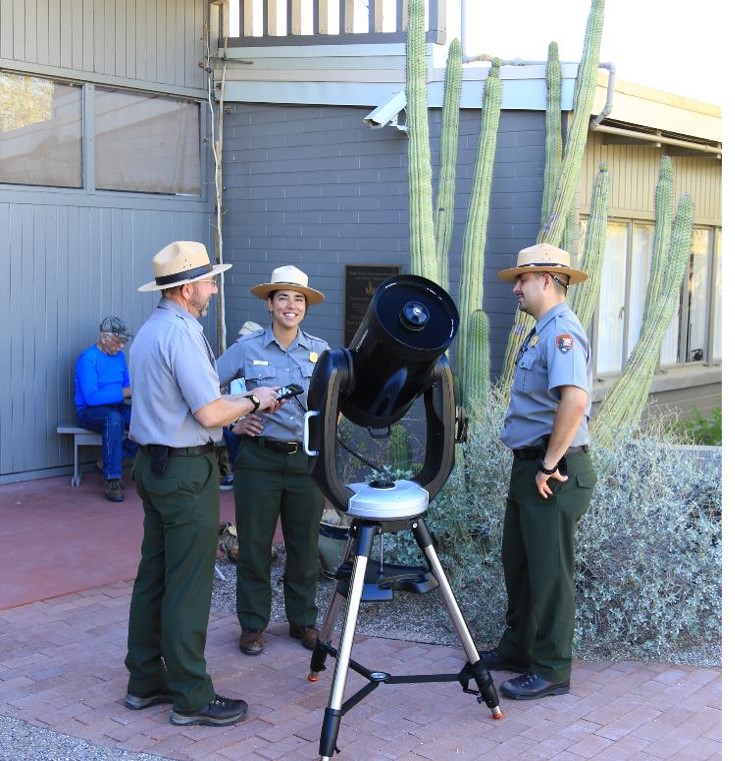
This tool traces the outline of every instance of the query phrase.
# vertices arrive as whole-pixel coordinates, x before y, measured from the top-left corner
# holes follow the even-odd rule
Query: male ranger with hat
[[[254,388],[246,395],[221,396],[214,356],[198,319],[206,314],[211,297],[218,292],[215,277],[233,265],[211,265],[206,248],[199,242],[177,241],[160,250],[153,259],[154,281],[140,287],[140,291],[162,291],[162,298],[138,334],[131,348],[131,377],[135,398],[129,433],[140,446],[134,466],[135,484],[144,507],[144,531],[140,562],[131,600],[126,665],[130,673],[125,706],[136,711],[161,702],[172,702],[171,722],[178,725],[200,724],[226,726],[242,719],[248,710],[245,701],[216,696],[204,656],[219,524],[219,477],[214,442],[220,440],[222,427],[257,409],[276,410],[275,388]]]
[[[317,609],[315,600],[318,575],[318,533],[325,500],[310,476],[307,457],[302,447],[303,411],[314,366],[321,353],[329,348],[326,342],[303,331],[300,326],[309,307],[324,301],[324,295],[308,285],[308,276],[295,266],[288,265],[274,269],[269,282],[254,286],[250,291],[265,302],[271,318],[271,325],[239,338],[217,361],[220,383],[225,384],[236,378],[243,378],[248,389],[261,384],[285,386],[293,383],[303,388],[304,392],[269,415],[249,415],[232,428],[242,437],[234,469],[234,480],[237,532],[240,538],[237,575],[237,613],[242,632],[239,642],[240,651],[247,655],[259,655],[263,648],[263,634],[271,616],[271,581],[270,572],[272,539],[279,517],[286,549],[284,584],[285,612],[290,625],[289,633],[307,648],[313,649],[319,636],[316,627]]]
[[[501,551],[508,602],[506,626],[497,647],[482,656],[492,669],[520,672],[521,676],[503,682],[499,690],[508,698],[531,699],[567,693],[570,687],[571,657],[575,613],[574,592],[574,536],[577,522],[587,510],[596,478],[588,451],[592,379],[591,354],[587,335],[566,301],[567,287],[588,279],[585,272],[571,267],[569,253],[544,242],[519,251],[516,266],[497,273],[502,282],[511,282],[521,310],[537,321],[517,354],[515,374],[501,438],[514,456],[506,507]]]

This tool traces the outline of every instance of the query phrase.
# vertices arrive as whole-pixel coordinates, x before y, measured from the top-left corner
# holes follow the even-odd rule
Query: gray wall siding
[[[235,265],[226,276],[228,335],[231,343],[244,320],[265,321],[264,305],[250,294],[251,285],[269,280],[272,268],[288,262],[307,271],[313,285],[326,293],[328,300],[310,313],[304,327],[338,347],[343,344],[345,264],[396,264],[408,271],[407,139],[393,128],[371,129],[362,122],[366,108],[229,104],[224,139],[225,257]],[[491,316],[491,348],[494,372],[499,372],[515,306],[510,290],[495,278],[496,270],[513,265],[518,248],[534,242],[539,225],[543,181],[544,129],[543,113],[502,112],[486,250],[485,307]],[[463,112],[457,184],[456,221],[451,256],[450,291],[458,298],[462,237],[473,172],[479,126],[479,112]],[[432,135],[438,135],[440,114],[431,111]],[[433,155],[438,156],[437,137],[433,137]]]
[[[90,81],[108,81],[112,78],[140,85],[155,84],[170,88],[191,88],[202,90],[205,86],[204,73],[198,64],[203,58],[202,39],[208,4],[205,0],[3,0],[0,4],[0,66],[39,73],[56,73]]]
[[[74,365],[80,352],[96,340],[101,318],[111,313],[121,316],[135,332],[158,301],[156,295],[137,293],[137,287],[152,278],[151,255],[174,239],[202,240],[209,245],[209,216],[201,203],[182,204],[179,210],[149,201],[118,201],[115,207],[101,208],[79,202],[73,203],[30,202],[34,194],[27,194],[29,203],[10,200],[7,191],[0,193],[0,278],[6,287],[5,311],[0,339],[0,365],[3,369],[3,393],[0,398],[0,482],[36,475],[50,475],[73,460],[70,442],[61,440],[54,429],[62,419],[74,419],[73,394]],[[210,337],[216,332],[212,315],[207,326]]]

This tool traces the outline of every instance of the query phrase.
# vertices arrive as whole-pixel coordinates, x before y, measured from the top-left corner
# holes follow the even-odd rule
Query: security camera
[[[395,94],[387,101],[383,104],[378,106],[365,117],[363,121],[372,128],[381,128],[389,124],[402,131],[406,131],[406,125],[398,123],[398,114],[405,109],[407,102],[404,90]]]

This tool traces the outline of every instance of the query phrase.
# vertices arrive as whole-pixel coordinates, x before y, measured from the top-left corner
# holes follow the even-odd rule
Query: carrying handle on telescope
[[[319,455],[319,451],[310,449],[309,424],[309,420],[319,415],[318,410],[310,410],[304,413],[303,424],[303,448],[306,455],[311,457],[315,457]]]
[[[432,383],[424,393],[424,404],[426,412],[426,440],[424,464],[421,470],[414,480],[428,492],[430,500],[434,498],[451,474],[454,464],[456,436],[457,412],[454,390],[454,382],[449,363],[444,355],[437,360],[432,371]]]

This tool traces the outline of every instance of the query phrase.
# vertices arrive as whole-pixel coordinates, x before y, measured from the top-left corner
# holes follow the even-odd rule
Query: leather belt
[[[514,459],[523,461],[536,460],[543,458],[547,449],[540,447],[524,447],[513,450]],[[581,446],[574,446],[567,449],[564,455],[565,457],[578,452],[589,452],[589,445],[583,445]]]
[[[264,437],[253,437],[253,441],[259,446],[279,454],[294,455],[302,449],[302,443],[295,441],[287,441],[287,442],[271,439]]]
[[[211,453],[215,451],[215,447],[214,443],[210,442],[203,445],[179,448],[171,447],[167,447],[169,457],[175,457],[198,456],[205,454]],[[164,445],[144,445],[139,448],[146,454],[151,455],[153,449]]]

